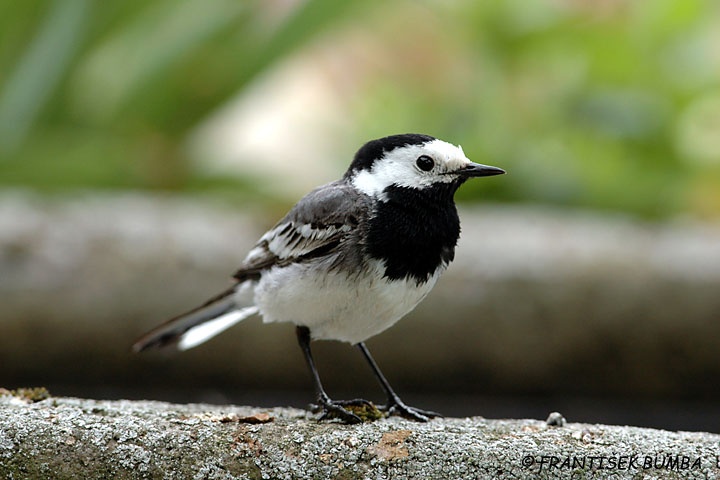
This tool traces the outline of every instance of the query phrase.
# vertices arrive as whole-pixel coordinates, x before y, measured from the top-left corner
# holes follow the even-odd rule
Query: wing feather
[[[298,202],[290,212],[262,237],[248,255],[234,277],[239,280],[258,278],[263,270],[275,265],[281,266],[329,254],[340,244],[352,235],[369,213],[369,197],[360,193],[347,183],[338,181],[319,188],[311,192]]]

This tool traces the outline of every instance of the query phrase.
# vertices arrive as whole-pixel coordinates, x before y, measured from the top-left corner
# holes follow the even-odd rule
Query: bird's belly
[[[318,274],[318,269],[301,264],[295,264],[265,272],[255,288],[255,303],[259,308],[265,322],[290,322],[308,327],[314,339],[338,340],[353,343],[361,342],[385,330],[414,308],[430,291],[441,273],[440,268],[427,282],[417,285],[415,280],[389,280],[381,276],[385,268],[377,261],[371,268],[348,274],[334,270]]]

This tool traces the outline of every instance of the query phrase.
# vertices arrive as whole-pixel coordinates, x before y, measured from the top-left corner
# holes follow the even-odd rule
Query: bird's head
[[[367,142],[356,154],[345,176],[359,190],[368,195],[382,197],[388,186],[421,190],[437,186],[446,186],[453,192],[468,178],[503,174],[506,172],[499,168],[471,162],[465,155],[462,148],[427,135],[415,134],[403,134],[385,137]]]

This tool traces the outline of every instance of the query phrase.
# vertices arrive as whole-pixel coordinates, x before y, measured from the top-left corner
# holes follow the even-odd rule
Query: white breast
[[[338,340],[353,343],[362,342],[388,328],[413,309],[430,291],[444,268],[439,269],[428,281],[418,286],[414,280],[402,280],[390,281],[382,277],[383,265],[377,260],[369,269],[348,274],[334,270],[328,272],[321,268],[314,268],[307,264],[294,264],[281,268],[275,267],[264,273],[255,288],[254,300],[266,322],[289,322],[308,327],[314,339]]]

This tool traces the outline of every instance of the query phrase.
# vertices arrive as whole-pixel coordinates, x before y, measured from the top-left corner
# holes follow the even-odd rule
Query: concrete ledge
[[[719,398],[717,340],[720,335],[720,224],[682,221],[654,225],[623,217],[518,206],[488,205],[461,209],[463,231],[454,263],[425,301],[416,310],[368,344],[385,373],[400,391],[445,392],[540,392],[562,394]],[[233,388],[240,391],[273,388],[293,390],[306,388],[308,377],[290,324],[264,325],[252,318],[207,344],[169,360],[160,355],[130,356],[128,347],[143,332],[167,318],[192,307],[226,287],[231,274],[257,239],[285,210],[252,216],[253,205],[214,204],[200,199],[129,194],[98,194],[46,197],[20,191],[0,193],[0,364],[14,366],[3,373],[6,386],[79,384],[112,386],[118,389],[157,388]],[[354,391],[375,387],[374,378],[347,373],[367,370],[356,353],[334,342],[317,342],[317,357],[324,381],[332,389]]]
[[[596,478],[717,478],[719,474],[720,434],[673,432],[631,427],[577,424],[550,426],[543,420],[489,420],[478,417],[436,419],[425,425],[395,418],[355,426],[318,422],[312,415],[300,410],[283,408],[264,410],[241,406],[179,405],[155,402],[103,401],[53,397],[35,403],[6,393],[0,397],[0,477],[9,479],[30,478],[181,478],[185,479],[326,478],[346,479],[383,478],[494,478]]]

